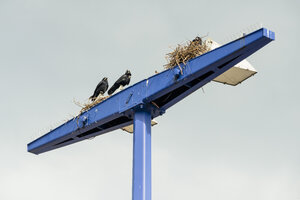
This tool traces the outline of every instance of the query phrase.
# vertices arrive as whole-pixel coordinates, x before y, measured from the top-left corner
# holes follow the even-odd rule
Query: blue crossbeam
[[[80,116],[69,121],[30,143],[27,145],[28,151],[33,153],[38,154],[78,142],[88,138],[97,136],[131,124],[133,124],[134,110],[142,104],[148,107],[151,112],[151,117],[154,118],[162,114],[170,107],[226,71],[270,42],[275,39],[275,33],[265,28],[256,31],[202,55],[191,60],[184,65],[174,67],[173,69],[166,70],[139,82],[110,97],[89,110],[81,114]]]

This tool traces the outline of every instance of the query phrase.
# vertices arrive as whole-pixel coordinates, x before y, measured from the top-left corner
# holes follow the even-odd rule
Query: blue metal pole
[[[133,173],[132,194],[132,200],[151,200],[151,113],[146,110],[142,109],[135,111],[134,117],[134,122],[133,145]]]

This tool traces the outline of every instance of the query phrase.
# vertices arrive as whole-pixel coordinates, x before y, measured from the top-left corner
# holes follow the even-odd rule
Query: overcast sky
[[[246,59],[259,71],[256,75],[236,87],[211,82],[200,90],[183,100],[156,120],[160,123],[152,129],[152,191],[153,200],[205,199],[210,200],[300,200],[300,136],[299,125],[300,97],[299,64],[300,4],[298,0],[266,1],[259,0],[245,1],[190,1],[125,1],[7,0],[0,0],[0,89],[1,93],[0,160],[0,200],[51,200],[55,199],[90,200],[100,200],[131,199],[132,151],[132,136],[120,130],[37,156],[27,152],[26,144],[79,111],[73,100],[85,101],[92,93],[99,80],[107,76],[111,85],[128,68],[133,73],[131,84],[153,75],[155,70],[161,71],[165,62],[165,54],[171,51],[169,47],[208,33],[209,37],[223,44],[232,40],[242,31],[248,32],[262,25],[276,32],[276,40]]]

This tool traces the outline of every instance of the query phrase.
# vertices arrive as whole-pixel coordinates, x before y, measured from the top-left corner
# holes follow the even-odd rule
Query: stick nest
[[[200,37],[196,37],[193,41],[189,41],[183,44],[178,44],[176,48],[173,51],[173,52],[167,54],[166,57],[168,64],[164,65],[164,66],[165,69],[169,69],[173,68],[178,65],[180,68],[181,69],[180,63],[186,65],[186,62],[193,58],[194,58],[203,54],[209,51],[210,49],[206,44],[205,40],[204,43]]]
[[[82,103],[75,100],[72,101],[78,106],[82,108],[81,109],[80,112],[78,116],[79,116],[84,112],[90,109],[98,104],[103,101],[110,97],[110,95],[108,96],[98,96],[95,101],[90,102],[92,101],[90,101],[86,103]]]

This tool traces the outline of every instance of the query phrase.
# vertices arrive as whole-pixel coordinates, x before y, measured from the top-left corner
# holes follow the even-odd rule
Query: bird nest
[[[81,108],[80,112],[78,116],[79,116],[84,112],[92,108],[101,102],[105,100],[111,96],[98,96],[95,101],[91,101],[90,103],[90,101],[86,103],[82,103],[75,100],[73,100],[76,105],[80,107],[81,107]]]
[[[176,48],[172,52],[167,54],[166,57],[168,64],[164,65],[164,69],[169,69],[173,68],[178,65],[181,71],[182,71],[180,64],[182,64],[186,65],[186,62],[209,51],[211,49],[207,46],[205,40],[204,43],[200,37],[196,37],[193,41],[189,41],[183,44],[178,44]]]

